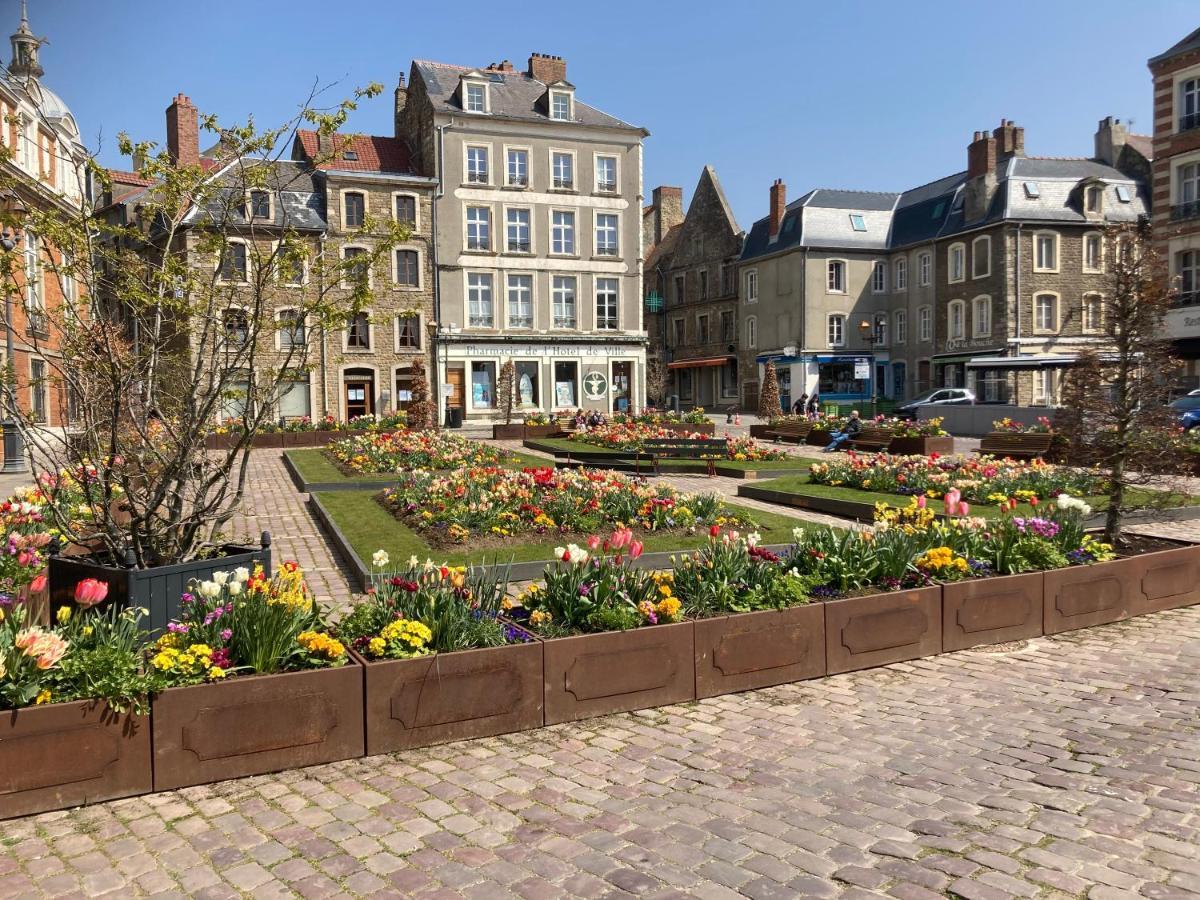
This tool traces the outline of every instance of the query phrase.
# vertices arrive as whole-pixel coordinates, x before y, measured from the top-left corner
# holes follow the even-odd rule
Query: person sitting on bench
[[[835,432],[829,445],[824,448],[823,452],[829,453],[833,452],[839,448],[841,444],[856,437],[862,430],[862,424],[858,410],[853,410],[848,421],[841,431]]]

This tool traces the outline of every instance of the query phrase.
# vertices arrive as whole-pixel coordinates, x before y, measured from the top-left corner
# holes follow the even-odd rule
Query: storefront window
[[[279,398],[277,407],[279,416],[290,418],[298,418],[310,415],[310,393],[308,377],[306,375],[297,377],[293,380],[279,380]]]
[[[540,364],[535,361],[517,361],[515,365],[515,385],[517,404],[522,407],[540,407]]]
[[[737,365],[736,360],[729,360],[721,369],[721,394],[722,398],[737,398]]]
[[[476,409],[489,409],[495,407],[495,388],[496,366],[495,362],[471,362],[471,385],[472,407]]]
[[[576,386],[578,373],[578,364],[574,362],[555,361],[554,368],[555,407],[578,407]]]
[[[613,362],[611,370],[611,387],[613,410],[619,412],[625,412],[629,411],[632,392],[632,363],[627,361]]]
[[[855,364],[854,360],[819,363],[818,369],[819,383],[819,391],[820,395],[834,394],[857,395],[865,395],[867,391],[867,380],[855,378]]]

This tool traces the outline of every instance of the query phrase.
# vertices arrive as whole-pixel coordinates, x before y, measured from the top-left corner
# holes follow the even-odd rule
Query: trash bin
[[[822,403],[823,414],[826,416],[833,416],[835,417],[839,415],[840,407],[838,403]]]
[[[463,412],[461,407],[453,406],[447,406],[446,413],[446,421],[447,427],[457,429],[462,427],[463,421]]]

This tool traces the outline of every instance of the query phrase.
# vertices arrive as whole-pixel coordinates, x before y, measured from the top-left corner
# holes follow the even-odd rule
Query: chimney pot
[[[199,166],[199,140],[198,111],[186,95],[178,93],[166,111],[167,146],[169,158],[175,167]]]
[[[774,238],[779,232],[786,207],[786,186],[781,178],[777,178],[772,185],[770,191],[770,207],[768,227],[769,231],[769,237]]]

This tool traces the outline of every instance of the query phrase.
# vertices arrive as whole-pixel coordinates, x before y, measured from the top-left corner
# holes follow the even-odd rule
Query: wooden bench
[[[677,439],[660,439],[648,440],[643,443],[640,452],[651,457],[653,461],[655,474],[659,474],[659,464],[662,459],[693,459],[707,462],[708,475],[715,475],[715,460],[727,458],[728,444],[724,438],[679,438]]]
[[[857,450],[867,450],[886,451],[894,437],[894,429],[887,427],[864,426],[857,436],[845,443]]]
[[[781,441],[804,443],[812,427],[812,421],[789,421],[765,432],[766,436],[773,439],[777,443]]]
[[[1010,432],[990,432],[982,438],[980,446],[974,453],[981,455],[988,455],[1018,459],[1039,459],[1050,450],[1054,435],[1049,432],[1014,433]]]
[[[577,429],[574,416],[558,416],[555,420],[555,425],[558,431],[567,435],[575,433]]]

